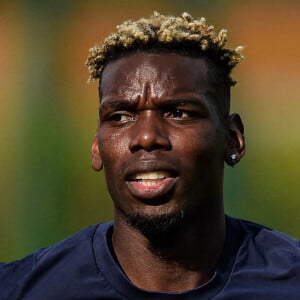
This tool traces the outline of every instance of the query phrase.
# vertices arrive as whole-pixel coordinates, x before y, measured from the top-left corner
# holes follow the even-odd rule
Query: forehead
[[[207,90],[209,85],[207,77],[207,64],[205,59],[186,56],[172,53],[167,54],[139,53],[117,59],[108,63],[103,72],[100,89],[103,101],[106,96],[132,98],[137,93],[148,88],[152,95],[159,97],[173,97],[178,93],[184,92],[197,93],[202,93]]]

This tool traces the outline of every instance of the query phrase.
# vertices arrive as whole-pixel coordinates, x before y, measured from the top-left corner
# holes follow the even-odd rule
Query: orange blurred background
[[[299,79],[300,59],[299,50],[300,2],[294,0],[280,1],[211,1],[144,1],[140,0],[106,1],[87,0],[83,1],[58,0],[50,1],[25,0],[5,1],[0,2],[0,142],[0,195],[0,261],[16,259],[29,253],[40,247],[49,245],[90,224],[111,219],[112,215],[111,201],[106,191],[102,174],[93,172],[90,166],[90,146],[96,127],[98,105],[96,84],[87,84],[88,73],[84,64],[89,48],[100,41],[120,23],[129,18],[133,19],[148,16],[155,10],[165,14],[177,14],[186,11],[197,17],[203,16],[218,29],[225,28],[229,29],[229,46],[244,45],[246,59],[232,74],[239,82],[232,92],[232,110],[240,113],[245,123],[247,143],[247,155],[235,169],[226,168],[225,181],[225,197],[226,211],[233,216],[253,220],[300,238],[299,199],[300,181],[300,139],[299,135],[300,89]]]

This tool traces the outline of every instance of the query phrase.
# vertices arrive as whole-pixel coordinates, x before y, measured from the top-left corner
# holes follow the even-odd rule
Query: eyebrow
[[[176,106],[178,107],[188,105],[188,104],[204,106],[203,100],[202,102],[201,99],[187,98],[179,98],[177,99],[165,99],[159,103],[159,106],[165,107]],[[104,108],[108,107],[111,109],[116,110],[120,110],[124,109],[133,108],[138,105],[138,101],[129,100],[121,99],[123,100],[117,99],[115,100],[110,100],[106,101],[101,105],[103,109]]]
[[[128,106],[132,106],[136,105],[136,101],[124,100],[111,100],[104,102],[101,106],[105,108],[106,107],[108,107],[112,109],[122,109],[130,107]]]
[[[203,103],[200,99],[186,98],[180,98],[178,99],[167,99],[161,104],[164,106],[183,106],[189,104],[199,105],[203,105]]]

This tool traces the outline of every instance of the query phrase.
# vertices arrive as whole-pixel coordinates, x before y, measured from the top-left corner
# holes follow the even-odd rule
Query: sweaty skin
[[[175,54],[161,54],[139,53],[110,62],[104,69],[101,86],[100,125],[92,147],[93,166],[97,171],[104,167],[107,185],[114,204],[115,222],[112,240],[116,256],[124,272],[135,285],[146,290],[179,292],[197,287],[211,278],[224,243],[226,231],[223,204],[223,176],[224,158],[226,151],[235,151],[242,156],[244,149],[242,134],[242,126],[239,117],[224,116],[218,109],[216,91],[207,78],[207,64],[204,58],[196,58]],[[170,247],[162,249],[159,256],[151,250],[150,241],[142,234],[126,222],[126,216],[132,214],[147,218],[154,218],[163,215],[172,215],[180,212],[185,217],[182,227],[174,237],[170,237]]]

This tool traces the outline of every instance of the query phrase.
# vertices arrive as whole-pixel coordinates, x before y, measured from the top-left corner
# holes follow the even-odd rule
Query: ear
[[[228,165],[233,166],[240,161],[240,159],[244,156],[245,152],[245,148],[244,127],[242,121],[239,115],[235,113],[228,116],[227,123],[227,129],[225,157],[225,161]]]
[[[91,147],[91,151],[92,167],[95,171],[101,171],[103,167],[103,163],[102,160],[100,153],[100,148],[99,150],[100,145],[99,142],[98,133],[96,133]]]

